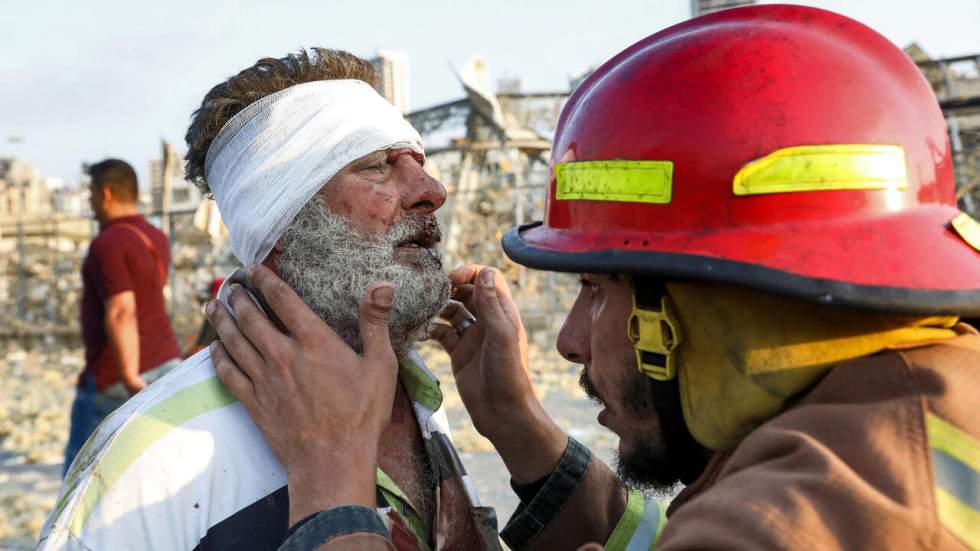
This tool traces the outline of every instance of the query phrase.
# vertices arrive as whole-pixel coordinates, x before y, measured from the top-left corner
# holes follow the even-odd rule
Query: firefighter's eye
[[[597,294],[599,290],[599,287],[597,283],[593,281],[584,278],[580,278],[580,282],[583,287],[589,289],[593,295]]]

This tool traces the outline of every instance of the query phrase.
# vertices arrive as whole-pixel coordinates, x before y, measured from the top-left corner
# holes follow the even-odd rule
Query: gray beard
[[[423,335],[428,324],[448,302],[451,284],[438,256],[422,250],[415,254],[403,255],[403,261],[395,260],[396,245],[426,232],[439,236],[439,227],[433,215],[402,218],[394,223],[381,238],[366,237],[358,233],[345,218],[329,211],[317,195],[299,212],[282,237],[283,250],[277,259],[278,269],[285,282],[290,285],[310,308],[334,330],[346,343],[360,354],[363,348],[359,329],[361,305],[366,292],[373,284],[383,281],[391,282],[395,288],[395,300],[389,323],[390,340],[395,354],[400,359],[410,352],[414,344]]]

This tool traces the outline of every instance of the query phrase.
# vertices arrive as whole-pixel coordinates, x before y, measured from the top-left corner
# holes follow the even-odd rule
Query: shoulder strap
[[[155,246],[150,238],[144,232],[134,225],[127,223],[119,223],[114,225],[126,229],[137,235],[142,241],[154,258],[159,274],[161,286],[164,285],[167,279],[167,269]]]

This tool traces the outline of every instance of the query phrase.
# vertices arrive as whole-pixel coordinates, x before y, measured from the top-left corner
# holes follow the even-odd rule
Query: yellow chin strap
[[[640,307],[637,303],[636,294],[634,290],[632,311],[628,321],[628,334],[636,349],[638,367],[641,372],[658,381],[668,381],[676,378],[676,356],[675,351],[682,339],[680,330],[669,298],[665,293],[659,297],[659,308],[653,309]]]

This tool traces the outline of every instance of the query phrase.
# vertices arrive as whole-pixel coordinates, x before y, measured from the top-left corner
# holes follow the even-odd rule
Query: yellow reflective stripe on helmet
[[[926,419],[928,437],[932,451],[932,462],[937,510],[937,516],[946,528],[970,547],[980,550],[980,442],[957,427],[930,413]]]
[[[961,238],[978,251],[980,251],[980,224],[968,214],[964,213],[959,213],[950,223],[952,227]]]
[[[554,166],[556,181],[556,200],[584,200],[668,204],[671,200],[673,163],[669,161],[646,161],[613,160],[609,161],[591,161],[560,163]]]
[[[903,189],[907,187],[907,181],[904,151],[900,146],[876,145],[836,144],[792,147],[781,149],[743,166],[735,176],[733,186],[735,195],[748,195],[791,192],[841,190]]]

